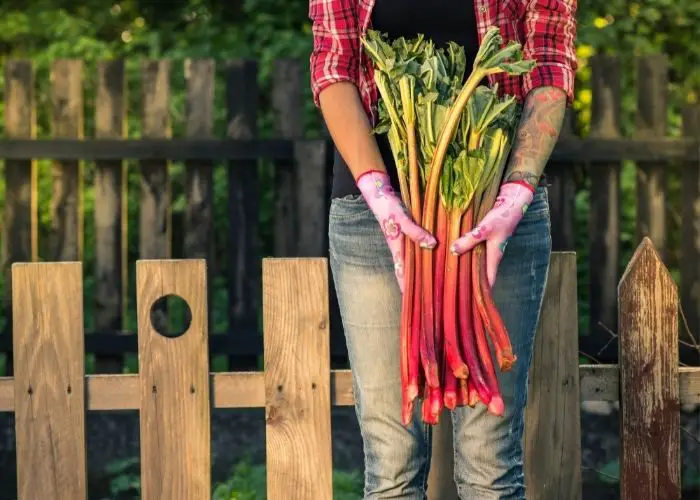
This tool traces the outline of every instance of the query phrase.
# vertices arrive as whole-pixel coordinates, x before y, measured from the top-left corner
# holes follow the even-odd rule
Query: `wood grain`
[[[83,246],[83,198],[81,161],[76,160],[54,160],[52,168],[53,176],[53,190],[51,204],[50,261],[75,261],[82,260]],[[51,69],[51,86],[52,136],[58,138],[82,138],[84,117],[83,110],[83,62],[79,60],[58,60],[53,62]]]
[[[332,500],[330,402],[330,359],[328,317],[328,284],[326,259],[268,259],[263,260],[264,350],[266,408],[267,496],[271,499],[306,500]]]
[[[668,60],[665,54],[643,56],[637,60],[637,102],[636,137],[643,140],[652,137],[664,137],[667,133],[668,93]],[[660,162],[640,162],[637,166],[637,242],[648,236],[664,261],[666,251],[666,233],[667,205],[665,171],[667,165]]]
[[[218,372],[209,374],[212,398],[212,408],[263,408],[265,404],[265,383],[263,371],[256,372]],[[140,380],[138,375],[130,374],[108,375],[89,375],[85,377],[87,397],[86,403],[87,409],[92,411],[127,410],[138,410],[140,406]],[[331,403],[335,406],[352,406],[354,402],[351,374],[349,370],[336,370],[331,372]],[[14,403],[14,379],[10,377],[0,377],[0,412],[13,412],[15,408]]]
[[[35,160],[26,159],[13,160],[7,159],[4,166],[5,196],[2,229],[2,271],[5,279],[3,303],[3,314],[9,327],[12,323],[12,278],[11,265],[16,262],[30,262],[38,260],[38,247],[37,172]],[[36,136],[36,119],[35,82],[32,62],[27,60],[6,61],[4,70],[5,88],[5,114],[4,118],[5,134],[8,138],[27,138],[33,140]],[[13,373],[12,360],[8,359],[8,373]]]
[[[454,454],[453,429],[451,413],[449,409],[444,409],[438,424],[432,428],[432,442],[431,459],[427,489],[427,496],[428,500],[459,500],[459,497],[454,479]]]
[[[13,264],[13,339],[15,370],[14,391],[18,492],[20,500],[78,500],[87,499],[84,385],[83,314],[82,263],[65,263]]]
[[[137,261],[136,274],[139,351],[141,471],[143,500],[186,500],[211,498],[210,421],[210,404],[206,310],[207,306],[205,260],[191,260]],[[191,311],[191,325],[182,336],[172,338],[160,335],[151,323],[151,306],[158,298],[169,294],[180,296],[187,302]]]
[[[127,240],[128,217],[127,210],[127,167],[125,161],[113,160],[99,160],[95,166],[95,210],[95,306],[94,310],[95,326],[96,330],[122,330],[126,313],[128,273],[127,260],[128,253]],[[99,62],[95,108],[95,133],[98,138],[117,139],[127,137],[127,107],[128,101],[124,60]],[[123,365],[123,356],[96,356],[96,370],[100,373],[120,373]]]
[[[621,409],[621,478],[621,496],[622,500],[655,499],[680,499],[680,408],[678,374],[678,296],[676,286],[649,238],[644,238],[629,263],[619,285],[619,342]]]
[[[530,368],[528,404],[526,410],[524,445],[527,498],[534,500],[579,500],[582,495],[581,470],[581,439],[578,358],[578,317],[576,271],[576,254],[572,252],[551,254],[549,274],[536,336],[532,363]]]

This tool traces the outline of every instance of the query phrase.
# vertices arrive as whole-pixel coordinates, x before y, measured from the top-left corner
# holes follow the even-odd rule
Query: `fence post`
[[[297,141],[294,146],[294,151],[297,173],[297,202],[298,212],[303,218],[303,224],[299,225],[298,242],[298,256],[303,257],[321,257],[327,254],[325,245],[327,230],[327,186],[325,170],[328,143],[324,140],[317,139],[315,140]]]
[[[551,184],[549,188],[549,198],[551,217],[552,247],[553,251],[572,251],[575,247],[575,194],[576,190],[575,177],[575,164],[554,162],[547,166],[546,174]],[[560,140],[565,140],[575,138],[573,127],[574,112],[567,110],[560,135]]]
[[[580,392],[579,388],[577,278],[576,254],[572,252],[560,253],[555,251],[551,256],[549,274],[536,336],[532,363],[530,369],[524,443],[527,498],[534,500],[579,500],[582,494],[581,465]]]
[[[678,327],[678,298],[676,285],[649,238],[644,238],[635,252],[619,284],[619,346],[621,429],[621,500],[658,499],[680,499],[680,425]]]
[[[698,264],[700,260],[700,165],[697,161],[683,166],[682,183],[682,231],[680,272],[681,278],[681,302],[690,331],[697,337],[700,332],[700,268]],[[697,140],[700,139],[700,105],[686,107],[683,111],[683,127],[685,137]],[[698,353],[694,349],[686,348],[681,348],[682,358],[691,359],[698,363]],[[690,336],[684,329],[680,339],[691,341]]]
[[[295,500],[332,500],[332,462],[330,404],[330,366],[327,263],[325,258],[301,259],[267,259],[263,259],[264,368],[266,403],[267,498]]]
[[[140,396],[141,490],[143,500],[190,500],[211,498],[210,417],[206,274],[206,263],[203,259],[189,260],[137,260],[136,271]],[[166,332],[153,323],[153,307],[158,300],[172,295],[183,298],[189,308],[189,328],[186,321],[184,334],[178,336],[163,336]]]
[[[616,292],[620,261],[620,162],[608,164],[592,164],[590,170],[591,185],[589,230],[590,242],[588,262],[596,265],[589,265],[589,288],[590,322],[589,335],[582,337],[582,350],[596,352],[609,341],[609,333],[599,323],[615,332],[616,326]],[[592,97],[593,101],[590,136],[603,139],[614,139],[620,137],[620,110],[621,106],[620,79],[620,65],[614,56],[595,55],[591,60],[592,70]]]
[[[83,241],[83,212],[82,201],[83,197],[81,163],[74,160],[70,161],[62,160],[53,162],[52,226],[50,245],[50,261],[82,261]],[[54,138],[83,138],[83,62],[79,60],[57,60],[51,66],[52,134]]]
[[[169,161],[165,159],[153,159],[140,161],[141,178],[139,236],[139,258],[144,259],[167,259],[171,257],[171,237],[172,231],[171,208],[171,190],[169,174]],[[170,102],[170,61],[150,60],[142,64],[142,96],[143,100],[142,137],[152,139],[171,138],[171,128],[169,108]],[[156,328],[165,331],[167,323],[168,312],[165,303],[157,309]]]
[[[211,161],[195,160],[188,160],[186,164],[185,195],[186,199],[185,218],[184,253],[186,258],[200,258],[206,260],[208,292],[211,297],[211,293],[215,266],[214,259],[213,214],[213,165]],[[211,138],[213,129],[214,86],[215,82],[215,62],[210,59],[185,61],[184,70],[187,86],[187,100],[186,135],[191,138]],[[207,313],[207,325],[212,326],[211,310],[213,301],[210,301]]]
[[[297,60],[280,60],[275,62],[273,78],[272,104],[275,115],[276,132],[279,137],[292,140],[297,140],[303,138],[302,91],[302,75],[301,66]],[[291,257],[297,255],[297,239],[300,214],[297,209],[295,196],[297,184],[294,160],[290,159],[277,161],[274,166],[275,205],[274,218],[274,256],[279,257]]]
[[[668,91],[668,61],[664,54],[643,56],[637,60],[637,139],[664,137],[667,133]],[[641,162],[637,166],[637,242],[646,236],[650,237],[662,259],[665,260],[666,244],[666,210],[665,165],[657,163],[653,164]]]
[[[126,315],[128,273],[127,206],[127,167],[123,160],[100,160],[96,162],[95,177],[95,270],[96,277],[95,298],[95,329],[117,331],[122,329]],[[127,92],[124,60],[100,62],[98,69],[97,97],[95,105],[96,138],[119,139],[127,137]],[[120,373],[123,366],[123,358],[120,354],[107,357],[100,356],[96,358],[96,369],[98,373]]]
[[[261,343],[258,334],[258,323],[260,299],[259,218],[259,196],[260,190],[257,161],[253,160],[230,161],[228,168],[228,212],[229,216],[228,245],[228,284],[229,332],[244,332],[236,337],[236,342],[242,345],[260,347]],[[231,139],[255,139],[258,135],[257,125],[258,91],[257,79],[258,67],[255,60],[235,60],[228,62],[226,70],[227,136]],[[244,357],[238,356],[229,358],[229,368],[249,370],[257,368],[258,355]]]
[[[5,160],[5,169],[6,197],[3,218],[2,258],[3,272],[5,276],[5,295],[3,299],[3,310],[6,321],[4,329],[7,335],[12,333],[12,274],[11,267],[14,262],[29,262],[38,260],[37,177],[36,164],[34,160]],[[8,138],[34,139],[36,135],[35,80],[31,61],[25,60],[6,61],[4,74],[5,80],[5,132]],[[13,374],[12,357],[7,355],[8,374]]]
[[[14,387],[17,454],[18,500],[61,500],[66,499],[85,500],[87,496],[87,484],[85,426],[85,393],[82,262],[13,264],[13,347],[15,366]]]

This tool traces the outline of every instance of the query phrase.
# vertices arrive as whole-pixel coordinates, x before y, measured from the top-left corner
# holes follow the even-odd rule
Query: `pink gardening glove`
[[[370,170],[360,175],[357,180],[357,185],[360,190],[370,209],[374,214],[382,229],[393,258],[395,272],[402,294],[404,287],[404,271],[403,267],[404,253],[402,234],[407,236],[411,241],[418,242],[422,248],[433,248],[437,243],[436,239],[413,221],[404,204],[392,187],[388,175],[383,171]]]
[[[522,182],[507,182],[501,186],[493,208],[488,212],[475,228],[452,243],[450,249],[453,254],[460,255],[472,249],[482,241],[486,240],[486,266],[487,278],[491,287],[495,282],[498,266],[502,258],[507,242],[526,211],[534,196],[534,190],[529,184]]]

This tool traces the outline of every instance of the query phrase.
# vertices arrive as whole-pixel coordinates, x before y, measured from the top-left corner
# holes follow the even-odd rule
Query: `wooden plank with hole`
[[[268,259],[263,260],[264,362],[265,372],[267,476],[267,497],[273,499],[302,500],[332,500],[332,484],[330,372],[328,314],[328,276],[326,259]]]
[[[13,160],[7,159],[4,166],[5,190],[2,231],[2,262],[5,281],[5,293],[3,299],[3,311],[8,327],[12,322],[12,278],[11,265],[16,262],[30,262],[38,260],[38,214],[37,205],[38,197],[36,160]],[[30,60],[10,60],[5,63],[4,73],[5,83],[5,115],[4,119],[5,135],[9,138],[35,139],[36,135],[36,104],[34,71]],[[12,359],[8,355],[7,368],[9,374],[13,373]]]
[[[137,304],[139,351],[141,470],[142,500],[186,500],[211,498],[210,419],[207,326],[206,264],[203,259],[189,260],[138,260],[136,268]],[[191,321],[189,327],[181,336],[167,337],[159,333],[152,323],[152,307],[157,300],[168,295],[180,296],[189,305]]]
[[[127,270],[127,221],[127,167],[125,161],[115,160],[98,160],[95,165],[95,199],[99,201],[95,205],[95,328],[99,330],[121,331],[126,313],[127,285],[128,281]],[[97,138],[119,139],[127,137],[127,91],[124,60],[99,62],[98,69],[97,96],[95,107],[95,132]],[[122,356],[96,356],[96,370],[100,373],[120,373],[123,365]]]
[[[53,160],[53,189],[51,207],[50,261],[76,261],[82,259],[83,245],[83,195],[81,162],[77,160]],[[54,138],[70,138],[81,139],[83,135],[83,62],[79,60],[58,60],[53,62],[51,69],[52,134]]]
[[[83,314],[82,263],[30,263],[13,265],[13,350],[15,367],[14,392],[18,490],[19,500],[79,500],[87,498],[84,381]]]
[[[680,499],[680,408],[678,366],[678,298],[677,287],[649,238],[645,237],[636,250],[620,282],[619,289],[619,303],[620,413],[621,439],[620,480],[622,500],[657,499]]]
[[[524,442],[527,498],[535,500],[576,500],[582,497],[581,468],[581,445],[580,398],[578,360],[578,319],[576,269],[576,254],[572,252],[551,254],[549,274],[539,321],[530,371]]]

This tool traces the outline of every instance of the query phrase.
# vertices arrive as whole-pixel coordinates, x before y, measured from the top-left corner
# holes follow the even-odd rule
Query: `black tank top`
[[[420,32],[428,39],[432,39],[437,46],[445,46],[450,40],[464,46],[467,58],[467,77],[479,46],[473,0],[376,0],[372,15],[372,28],[387,34],[391,39],[400,37],[413,38]],[[336,149],[333,170],[332,197],[341,197],[353,194],[360,194],[350,170]],[[395,189],[399,191],[397,172],[386,135],[376,135],[377,142],[386,167]]]

